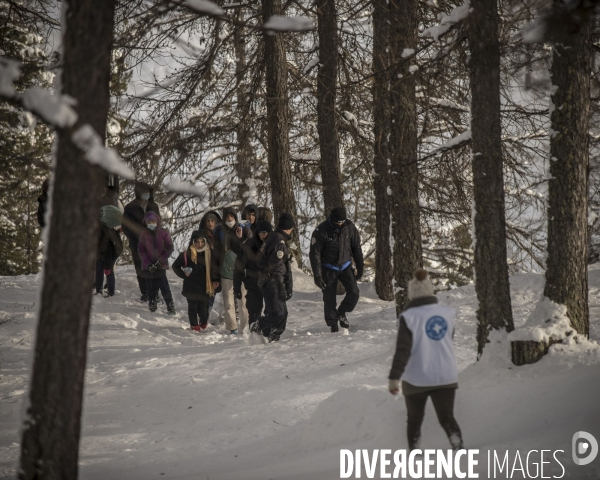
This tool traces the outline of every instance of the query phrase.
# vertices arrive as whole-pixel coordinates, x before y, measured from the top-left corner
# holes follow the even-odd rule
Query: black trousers
[[[286,289],[283,283],[283,278],[275,277],[269,277],[268,281],[261,287],[265,305],[265,316],[260,318],[260,327],[265,336],[271,333],[277,333],[282,334],[285,330],[287,321],[288,313],[286,301],[280,299],[280,293]]]
[[[166,274],[166,270],[161,269],[156,272],[145,278],[147,292],[149,296],[149,300],[156,302],[158,298],[158,291],[159,288],[166,303],[174,301],[172,295]]]
[[[261,316],[264,303],[263,298],[263,294],[255,279],[247,279],[243,282],[247,292],[245,297],[246,301],[246,308],[248,312],[249,320],[249,324],[253,323]]]
[[[189,321],[191,326],[196,326],[200,323],[201,324],[205,324],[208,322],[210,310],[210,299],[202,300],[188,299],[187,298],[188,308],[188,313]],[[198,323],[198,317],[200,321]]]
[[[421,427],[425,412],[425,408],[428,397],[431,397],[439,422],[446,433],[453,448],[462,447],[462,436],[461,431],[454,417],[453,411],[456,388],[441,388],[422,393],[405,396],[408,417],[407,420],[407,434],[409,449],[412,450],[419,447],[419,443],[421,435]]]
[[[328,326],[336,325],[338,320],[336,292],[338,280],[342,283],[347,293],[339,306],[339,311],[344,314],[353,311],[358,302],[360,294],[354,274],[350,266],[342,271],[337,271],[326,267],[322,267],[323,277],[326,287],[323,291],[324,311],[325,320]]]
[[[141,259],[136,249],[130,249],[131,253],[134,263],[139,288],[142,295],[147,295],[147,287],[146,280],[142,274],[141,263]]]

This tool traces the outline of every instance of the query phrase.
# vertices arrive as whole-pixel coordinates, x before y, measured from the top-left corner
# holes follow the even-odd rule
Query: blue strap
[[[322,264],[323,266],[333,270],[340,271],[342,271],[349,267],[351,263],[351,260],[349,260],[346,262],[340,267],[335,266],[331,264],[325,263]]]

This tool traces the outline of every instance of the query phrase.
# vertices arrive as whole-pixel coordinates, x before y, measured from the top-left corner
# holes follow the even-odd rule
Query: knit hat
[[[330,219],[332,223],[336,223],[339,222],[344,221],[347,219],[346,210],[344,207],[337,207],[331,210]]]
[[[123,215],[121,211],[118,207],[111,205],[106,205],[101,208],[101,222],[110,228],[120,227]]]
[[[202,232],[199,230],[194,230],[191,235],[190,244],[191,245],[192,245],[195,239],[203,238],[206,242],[206,235]]]
[[[272,233],[273,231],[272,224],[268,221],[264,220],[260,220],[262,221],[259,221],[256,228],[256,232],[258,233],[265,232]]]
[[[155,213],[151,211],[147,211],[144,217],[143,224],[146,225],[148,221],[153,221],[157,223],[158,224],[160,224],[160,217]]]
[[[414,278],[409,281],[408,286],[408,299],[411,300],[422,297],[432,296],[435,294],[433,285],[430,280],[427,271],[423,269],[417,269],[414,274]]]
[[[292,215],[288,213],[282,213],[279,218],[278,223],[278,228],[282,230],[288,230],[294,228],[294,221]]]

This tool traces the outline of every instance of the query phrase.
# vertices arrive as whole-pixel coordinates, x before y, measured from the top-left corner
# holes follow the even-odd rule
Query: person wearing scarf
[[[210,303],[220,282],[219,269],[216,256],[212,252],[206,234],[196,229],[192,234],[188,249],[180,254],[173,264],[173,270],[176,275],[184,280],[182,294],[188,302],[188,313],[191,330],[200,331],[207,328],[210,310]]]

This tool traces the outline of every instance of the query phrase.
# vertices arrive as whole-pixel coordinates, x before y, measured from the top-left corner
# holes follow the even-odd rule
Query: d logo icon
[[[583,431],[580,431],[575,433],[572,439],[572,454],[573,460],[576,465],[583,466],[592,462],[596,457],[598,453],[598,443],[595,438],[595,437],[588,433]],[[587,457],[579,458],[579,455],[587,454]],[[585,440],[583,441],[578,444],[578,440]]]

